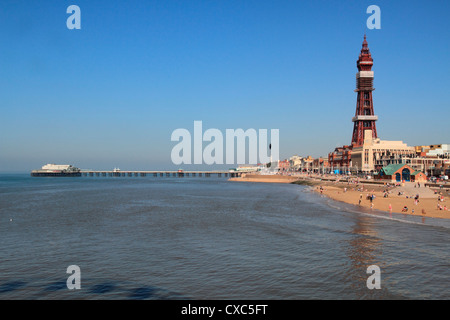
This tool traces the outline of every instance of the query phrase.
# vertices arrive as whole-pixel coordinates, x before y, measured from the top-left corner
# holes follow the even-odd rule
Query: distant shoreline
[[[270,175],[248,174],[242,174],[242,176],[228,179],[229,181],[244,182],[250,182],[271,183],[292,183],[298,180],[298,177],[291,176],[275,175]]]

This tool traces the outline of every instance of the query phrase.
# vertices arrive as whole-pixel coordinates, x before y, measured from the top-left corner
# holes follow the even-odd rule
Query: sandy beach
[[[328,181],[322,181],[319,179],[304,178],[291,176],[248,174],[239,178],[230,178],[229,181],[274,183],[292,183],[295,181],[306,181],[313,185],[314,191],[322,194],[334,200],[383,211],[390,212],[428,217],[450,219],[450,201],[448,201],[450,194],[450,190],[425,187],[422,185],[419,187],[413,183],[406,183],[401,186],[392,186],[378,185],[361,182],[359,184],[355,183]],[[406,205],[408,211],[403,211]],[[371,201],[372,194],[374,196]]]
[[[435,194],[433,189],[423,187],[419,188],[414,188],[414,184],[406,185],[403,187],[393,187],[389,188],[387,193],[385,192],[387,188],[383,186],[364,185],[364,190],[360,184],[358,187],[342,183],[338,183],[334,185],[327,183],[314,187],[315,191],[323,194],[335,200],[374,209],[391,212],[414,215],[437,218],[450,218],[450,211],[448,211],[448,199],[449,195],[448,191],[443,191],[441,195]],[[444,201],[437,200],[442,195]],[[370,198],[373,195],[375,196],[371,202]],[[403,211],[406,205],[408,211]],[[442,211],[438,206],[442,206]],[[419,195],[417,200],[414,198]],[[322,190],[319,189],[322,185]]]

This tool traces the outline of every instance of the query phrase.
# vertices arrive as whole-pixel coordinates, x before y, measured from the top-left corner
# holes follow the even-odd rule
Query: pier
[[[120,171],[117,170],[107,171],[81,170],[80,172],[82,177],[148,177],[146,176],[155,177],[179,177],[177,178],[186,177],[209,177],[213,176],[222,177],[241,177],[242,173],[246,172],[220,171]]]

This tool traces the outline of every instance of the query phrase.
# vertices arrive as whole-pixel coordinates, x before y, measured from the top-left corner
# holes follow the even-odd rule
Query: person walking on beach
[[[393,205],[389,204],[389,212],[392,213],[392,206]]]

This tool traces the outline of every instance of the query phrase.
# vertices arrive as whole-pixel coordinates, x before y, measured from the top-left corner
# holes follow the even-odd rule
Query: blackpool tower
[[[357,98],[356,113],[352,120],[354,124],[352,139],[352,147],[358,147],[363,145],[365,130],[371,130],[373,139],[377,138],[376,124],[375,123],[379,118],[374,114],[373,101],[372,97],[374,72],[372,70],[373,62],[366,38],[364,34],[364,40],[357,64],[358,72],[356,75],[356,86]]]

